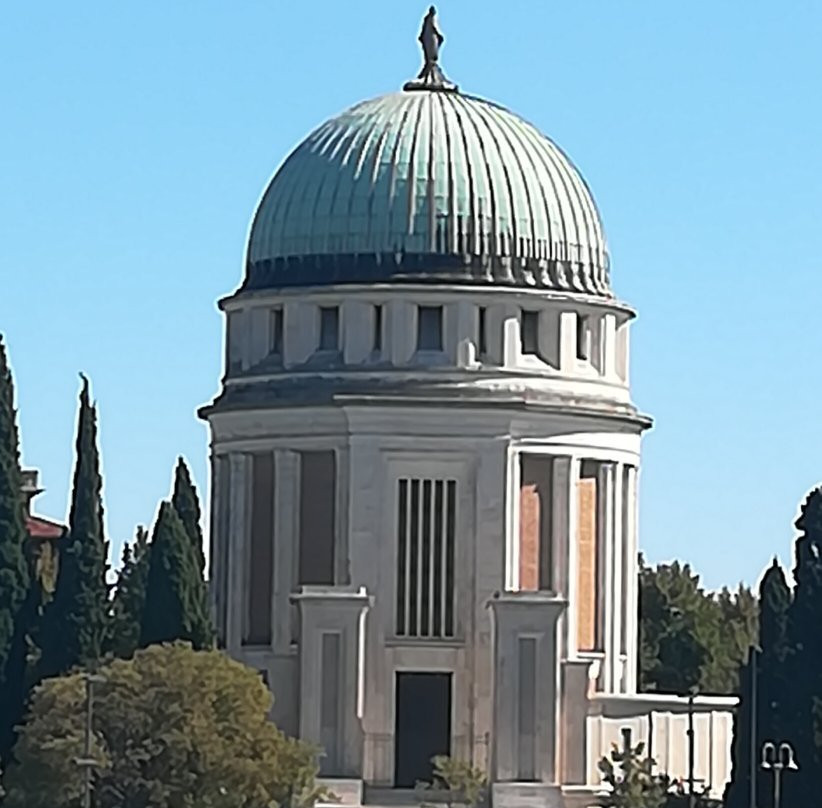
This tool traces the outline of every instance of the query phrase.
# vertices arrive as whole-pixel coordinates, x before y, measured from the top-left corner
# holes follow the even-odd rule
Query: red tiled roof
[[[63,525],[38,516],[26,516],[26,527],[29,534],[32,538],[49,539],[60,538],[63,534],[65,529]]]

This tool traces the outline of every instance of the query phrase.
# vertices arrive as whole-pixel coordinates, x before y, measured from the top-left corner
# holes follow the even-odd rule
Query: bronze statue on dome
[[[418,39],[423,49],[424,64],[416,80],[406,84],[404,89],[426,89],[457,90],[456,86],[448,81],[438,63],[440,49],[444,41],[444,37],[437,27],[435,6],[431,5],[423,20],[422,27]]]

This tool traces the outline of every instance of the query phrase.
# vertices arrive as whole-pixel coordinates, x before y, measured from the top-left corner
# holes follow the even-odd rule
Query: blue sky
[[[641,545],[652,560],[690,560],[710,586],[755,580],[774,552],[790,563],[793,520],[800,500],[822,477],[820,296],[822,196],[820,81],[822,74],[822,4],[811,2],[565,2],[445,0],[439,4],[444,68],[466,91],[497,100],[536,124],[569,152],[594,190],[609,235],[615,290],[640,311],[633,335],[632,372],[635,399],[657,422],[645,439],[641,489]],[[194,410],[215,393],[221,366],[221,326],[214,300],[237,287],[250,215],[270,173],[316,123],[364,98],[395,90],[420,68],[416,34],[427,4],[419,0],[296,2],[54,2],[6,4],[0,34],[0,331],[5,333],[17,381],[25,464],[39,467],[48,490],[37,503],[42,514],[66,515],[79,370],[89,374],[100,409],[108,532],[117,555],[137,524],[152,521],[158,500],[167,495],[175,456],[185,454],[202,489],[206,486],[207,435]]]

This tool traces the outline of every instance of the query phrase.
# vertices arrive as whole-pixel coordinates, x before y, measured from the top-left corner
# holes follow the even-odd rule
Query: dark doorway
[[[451,673],[397,673],[396,690],[395,751],[395,788],[412,788],[420,781],[430,782],[432,778],[432,756],[450,754],[451,719]]]

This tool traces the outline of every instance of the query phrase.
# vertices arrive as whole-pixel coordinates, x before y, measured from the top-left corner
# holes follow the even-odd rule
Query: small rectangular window
[[[339,349],[339,307],[320,307],[320,330],[319,349],[323,351],[335,351]]]
[[[443,311],[442,307],[420,306],[418,310],[418,328],[417,349],[421,351],[443,351],[442,329]]]
[[[479,355],[483,356],[487,354],[487,309],[484,307],[480,307],[478,311],[478,331],[477,350]]]
[[[534,355],[538,354],[538,312],[534,311],[523,311],[521,319],[520,341],[521,343],[521,353],[525,355]]]
[[[577,344],[577,358],[581,360],[588,360],[590,355],[590,333],[588,317],[577,314],[577,334],[576,338]]]
[[[374,314],[373,350],[378,352],[382,350],[383,313],[383,305],[376,305]]]
[[[270,316],[269,353],[275,355],[282,355],[283,349],[283,312],[281,308],[271,309]]]
[[[242,368],[242,350],[241,329],[243,325],[242,317],[242,313],[238,311],[227,312],[226,327],[226,338],[225,345],[226,355],[225,359],[226,363],[226,374],[229,375],[240,372]]]

